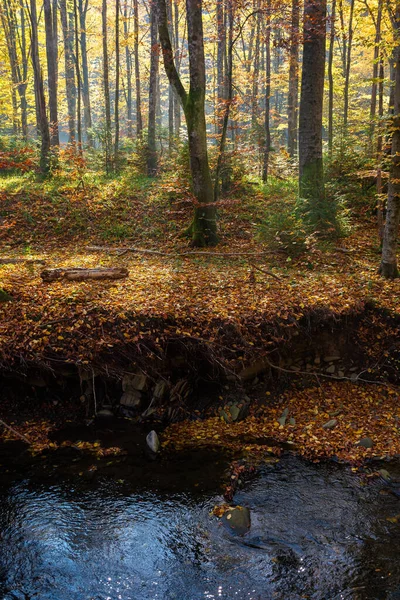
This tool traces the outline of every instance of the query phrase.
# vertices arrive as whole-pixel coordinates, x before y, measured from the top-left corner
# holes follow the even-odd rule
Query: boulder
[[[124,392],[133,390],[144,391],[147,389],[149,382],[149,378],[142,373],[138,373],[133,375],[129,374],[124,375],[122,382],[122,388]]]
[[[331,419],[323,425],[323,429],[333,429],[337,424],[337,419]]]
[[[250,528],[251,524],[250,510],[248,508],[240,506],[230,508],[223,516],[222,519],[223,524],[227,527],[228,530],[237,535],[242,536],[248,532]]]
[[[364,437],[366,438],[362,438],[356,445],[361,447],[368,448],[368,449],[373,447],[373,440],[369,437]]]
[[[134,390],[130,390],[124,392],[120,400],[120,405],[130,408],[140,408],[143,401],[143,396],[140,391]]]
[[[157,434],[153,429],[152,431],[150,431],[146,438],[146,443],[148,447],[152,452],[156,454],[159,452],[160,448],[160,443],[159,438]]]

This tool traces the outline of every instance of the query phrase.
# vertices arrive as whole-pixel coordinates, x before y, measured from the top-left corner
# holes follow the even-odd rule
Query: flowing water
[[[400,599],[400,523],[395,522],[400,509],[396,482],[387,483],[378,478],[366,480],[345,467],[334,464],[312,464],[290,455],[282,457],[278,463],[265,466],[254,479],[235,495],[235,503],[250,507],[252,523],[250,531],[242,537],[232,535],[219,519],[210,515],[213,506],[221,502],[220,481],[228,459],[208,450],[169,462],[151,461],[140,451],[136,459],[109,473],[99,471],[92,477],[88,459],[49,457],[26,464],[21,461],[9,468],[5,456],[1,457],[3,477],[0,483],[0,599],[8,600],[262,600]],[[400,468],[395,462],[385,465],[395,480],[400,477]]]

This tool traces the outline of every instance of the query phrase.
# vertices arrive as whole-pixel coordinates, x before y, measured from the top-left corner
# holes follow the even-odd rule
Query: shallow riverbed
[[[265,466],[254,479],[235,495],[234,503],[250,507],[252,523],[249,533],[242,537],[232,535],[210,511],[221,501],[221,478],[229,462],[228,458],[206,450],[169,461],[164,460],[150,461],[138,446],[137,458],[119,466],[109,473],[99,471],[92,475],[87,458],[54,455],[25,464],[22,459],[8,468],[6,451],[1,458],[3,476],[0,485],[0,596],[3,600],[215,600],[278,600],[391,599],[400,598],[400,525],[395,522],[400,510],[396,480],[400,478],[400,468],[395,462],[385,465],[393,479],[388,483],[381,478],[367,479],[338,464],[311,464],[290,455],[283,456],[278,463]]]

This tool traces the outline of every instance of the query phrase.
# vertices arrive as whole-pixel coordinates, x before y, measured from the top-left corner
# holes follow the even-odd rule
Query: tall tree
[[[127,126],[127,134],[128,138],[133,138],[132,115],[132,56],[128,41],[129,39],[129,31],[128,2],[125,0],[124,4],[123,33],[124,37],[126,72],[126,86]]]
[[[265,109],[264,130],[265,140],[262,178],[264,182],[267,182],[269,169],[269,160],[271,143],[270,122],[270,108],[271,86],[271,1],[267,0],[266,11],[265,36],[265,48],[266,52],[265,61],[266,78],[265,93]],[[295,141],[297,138],[296,132],[293,136],[293,129],[292,131],[291,148],[293,155],[295,150]],[[295,112],[293,112],[293,119],[291,125],[294,126],[294,119]],[[294,0],[295,4],[298,0]]]
[[[198,204],[195,208],[193,221],[190,230],[192,237],[192,245],[197,246],[213,245],[218,241],[216,219],[216,209],[213,200],[213,188],[208,158],[205,113],[205,90],[206,84],[204,46],[202,14],[202,3],[198,0],[186,0],[186,9],[188,33],[189,65],[190,86],[189,93],[184,88],[174,63],[172,46],[169,35],[166,5],[165,0],[158,0],[159,35],[162,48],[165,69],[170,82],[179,97],[186,119],[189,147],[190,164],[194,194]]]
[[[399,276],[397,261],[398,234],[400,218],[400,2],[397,0],[395,12],[392,18],[395,40],[395,47],[393,53],[394,68],[395,74],[394,97],[393,117],[391,125],[392,139],[390,176],[388,190],[387,209],[382,248],[382,255],[380,267],[380,273],[386,278],[392,279]]]
[[[148,115],[148,147],[147,172],[149,176],[155,176],[157,171],[156,129],[157,91],[157,81],[159,57],[159,53],[157,41],[157,27],[156,0],[151,0],[150,9],[150,43],[151,47],[150,66],[149,94]]]
[[[74,0],[73,6],[74,10],[74,18],[75,40],[75,52],[74,59],[76,72],[77,90],[77,122],[78,144],[78,149],[79,153],[82,153],[82,134],[81,101],[81,92],[82,88],[81,81],[80,60],[79,53],[79,26],[78,15],[77,0]]]
[[[138,4],[138,0],[133,0],[134,14],[134,52],[135,74],[136,100],[136,130],[138,138],[141,138],[143,129],[142,111],[141,102],[141,82],[140,77],[139,54],[139,25]]]
[[[299,37],[300,15],[300,4],[299,0],[292,0],[291,21],[290,39],[289,60],[289,80],[288,103],[288,153],[293,157],[297,150],[298,104],[299,82]],[[267,56],[271,49],[268,50],[268,45],[266,45]]]
[[[46,54],[47,60],[48,82],[49,109],[50,115],[50,141],[52,146],[59,146],[58,112],[58,92],[57,49],[56,31],[54,30],[55,22],[53,17],[51,0],[44,0],[44,13],[46,40]]]
[[[332,154],[333,146],[333,115],[334,93],[333,61],[334,55],[335,30],[336,12],[336,0],[332,0],[330,20],[330,38],[329,43],[328,66],[329,93],[328,116],[328,143],[329,153]]]
[[[31,41],[31,55],[34,77],[34,85],[36,106],[37,124],[41,140],[40,165],[40,169],[43,174],[48,173],[50,165],[49,161],[50,155],[50,136],[49,125],[47,117],[46,106],[42,73],[39,57],[38,26],[36,4],[36,0],[30,0]]]
[[[108,43],[107,12],[107,0],[102,0],[102,29],[103,51],[103,87],[105,111],[105,130],[104,134],[105,146],[105,156],[106,170],[109,171],[111,165],[112,155],[112,145],[111,122],[111,105],[110,100],[109,77]]]
[[[114,115],[115,125],[114,155],[114,164],[116,168],[118,164],[119,144],[120,127],[119,118],[119,105],[120,83],[120,58],[119,35],[119,22],[120,0],[115,0],[115,45],[116,67],[115,90]]]
[[[68,115],[69,143],[74,143],[76,140],[76,123],[75,119],[76,113],[76,89],[75,74],[74,51],[74,33],[69,13],[67,9],[67,4],[66,0],[59,0],[59,4],[62,30],[63,34],[64,50],[65,78]]]
[[[310,200],[314,205],[317,211],[325,196],[323,171],[322,148],[322,118],[324,83],[326,27],[326,0],[305,0],[303,30],[303,61],[299,123],[299,190],[301,198]]]
[[[346,65],[345,74],[344,97],[344,111],[343,120],[344,128],[346,129],[348,124],[349,102],[350,73],[351,71],[351,56],[352,50],[353,32],[353,24],[354,10],[355,0],[350,0],[350,10],[348,30],[347,44]]]
[[[82,96],[84,108],[84,125],[87,144],[92,147],[93,143],[92,126],[92,116],[90,94],[89,76],[88,55],[87,42],[86,21],[89,3],[89,0],[78,0],[78,6],[80,29],[80,37],[79,35],[81,52],[82,74],[81,82],[82,90]]]

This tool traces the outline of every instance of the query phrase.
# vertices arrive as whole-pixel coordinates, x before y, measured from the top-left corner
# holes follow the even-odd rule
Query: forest
[[[400,282],[398,261],[400,209],[400,0],[0,0],[0,599],[99,600],[309,599],[390,600],[399,597],[400,451]]]

